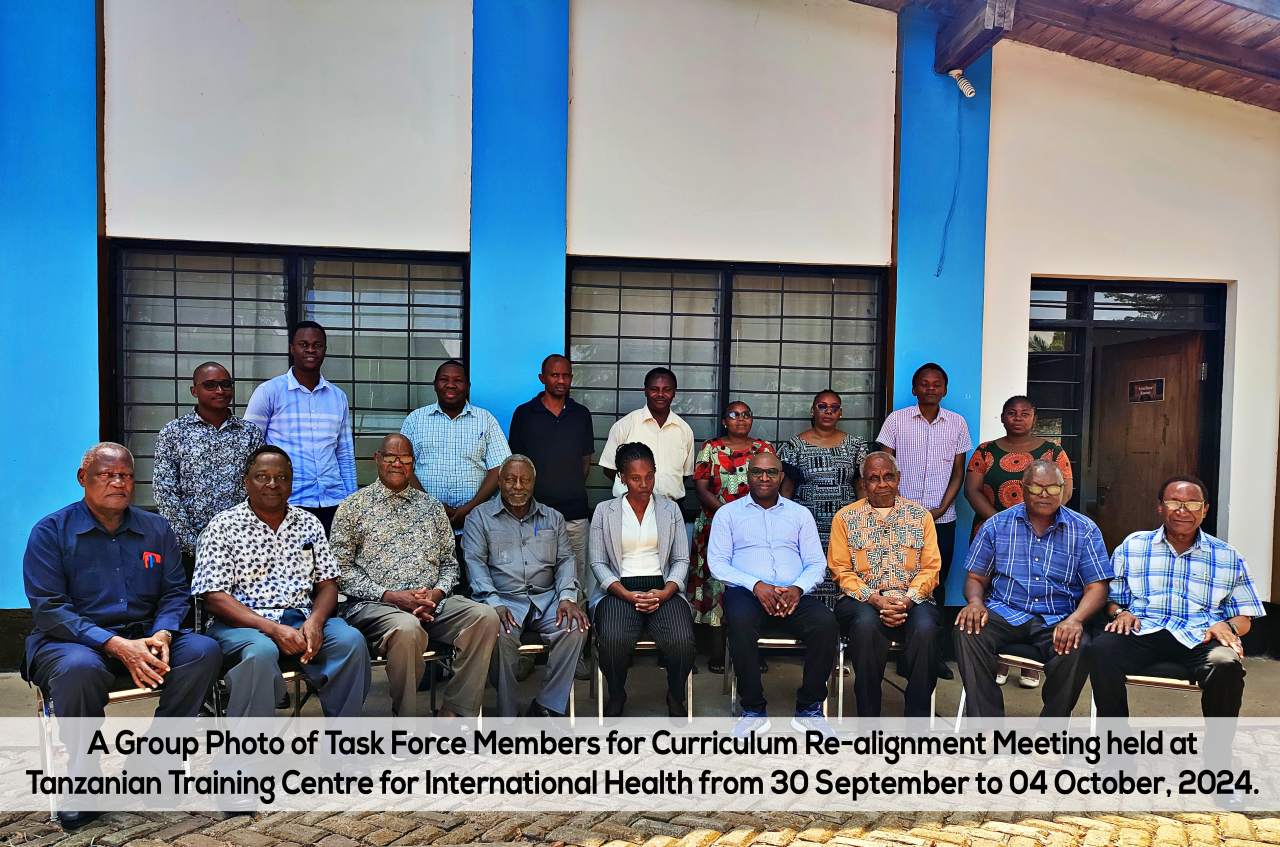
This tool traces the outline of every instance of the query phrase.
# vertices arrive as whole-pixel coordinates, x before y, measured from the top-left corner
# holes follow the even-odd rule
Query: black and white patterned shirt
[[[153,495],[157,510],[169,522],[185,554],[194,554],[196,538],[215,515],[244,501],[246,497],[243,482],[245,463],[249,455],[265,443],[260,429],[233,415],[218,429],[193,412],[164,425],[157,438],[154,452]]]
[[[264,618],[279,622],[285,610],[294,609],[310,614],[315,582],[339,578],[340,568],[331,551],[319,519],[298,507],[290,506],[278,531],[273,532],[245,502],[213,517],[200,539],[191,593],[225,592]]]
[[[442,504],[429,494],[412,487],[394,493],[376,479],[372,484],[347,497],[338,507],[332,526],[332,550],[342,569],[341,589],[350,601],[339,607],[339,614],[345,617],[356,612],[370,601],[380,601],[386,591],[437,589],[448,595],[458,583],[459,571],[455,555],[455,535]]]

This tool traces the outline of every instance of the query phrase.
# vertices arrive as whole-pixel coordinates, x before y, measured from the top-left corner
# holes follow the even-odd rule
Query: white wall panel
[[[1005,42],[995,47],[990,148],[983,366],[982,439],[1002,434],[997,418],[1006,397],[1026,391],[1030,283],[1033,275],[1229,282],[1227,317],[1218,528],[1249,560],[1261,594],[1269,594],[1280,383],[1280,114],[1032,47]]]
[[[568,227],[570,254],[883,265],[890,263],[896,58],[896,17],[889,12],[839,0],[572,0]]]
[[[108,0],[106,7],[106,199],[109,236],[435,250],[467,251],[469,239],[471,88],[471,3],[467,0],[186,0]]]

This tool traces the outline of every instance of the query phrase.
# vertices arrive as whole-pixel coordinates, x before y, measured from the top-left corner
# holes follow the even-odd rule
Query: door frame
[[[1072,417],[1075,432],[1079,434],[1080,454],[1077,458],[1081,478],[1077,482],[1072,500],[1073,507],[1085,514],[1091,514],[1093,504],[1085,498],[1086,478],[1094,458],[1093,436],[1095,361],[1094,333],[1098,330],[1123,330],[1200,331],[1204,333],[1204,344],[1198,468],[1193,471],[1208,487],[1207,498],[1217,505],[1219,487],[1227,290],[1227,283],[1201,283],[1146,280],[1093,280],[1045,277],[1033,277],[1031,284],[1031,298],[1034,308],[1038,292],[1067,292],[1071,306],[1062,318],[1031,318],[1028,331],[1070,330],[1073,334],[1076,364],[1077,408],[1049,409],[1061,413],[1065,422]],[[1203,320],[1183,322],[1098,319],[1094,306],[1098,292],[1141,293],[1200,293],[1204,295]],[[1203,527],[1211,534],[1215,534],[1217,510],[1211,509]]]

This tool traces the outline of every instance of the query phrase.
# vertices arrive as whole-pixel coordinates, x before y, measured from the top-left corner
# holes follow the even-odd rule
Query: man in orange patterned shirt
[[[904,712],[906,717],[928,717],[930,700],[937,677],[930,658],[938,623],[938,611],[931,597],[939,579],[941,561],[933,518],[927,508],[898,496],[900,476],[895,457],[885,452],[872,452],[861,462],[861,476],[866,485],[867,497],[841,509],[834,517],[828,550],[828,566],[842,594],[833,611],[850,645],[858,717],[879,717],[881,712],[881,686],[891,642],[903,645],[907,683]]]

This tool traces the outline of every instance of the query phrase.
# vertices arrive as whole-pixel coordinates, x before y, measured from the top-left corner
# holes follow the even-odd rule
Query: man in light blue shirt
[[[281,447],[288,455],[293,465],[293,489],[289,502],[319,517],[327,537],[338,503],[357,490],[356,469],[348,400],[344,392],[323,378],[320,372],[327,350],[327,336],[323,326],[313,321],[301,321],[290,332],[289,351],[293,364],[289,371],[258,386],[247,404],[244,419],[261,428],[267,444]]]
[[[837,650],[839,628],[832,611],[810,593],[825,578],[826,560],[812,514],[805,508],[778,495],[782,473],[780,460],[773,454],[764,452],[752,456],[747,473],[750,495],[721,506],[712,525],[708,550],[708,564],[714,576],[726,585],[723,597],[729,651],[738,684],[743,717],[734,734],[768,731],[769,726],[759,664],[758,640],[769,616],[777,627],[806,644],[802,683],[797,693],[794,726],[800,732],[811,730],[832,734],[823,717],[822,709]]]
[[[438,402],[416,410],[407,417],[400,431],[413,443],[416,479],[422,489],[442,503],[456,533],[461,532],[468,514],[479,505],[493,498],[498,489],[498,468],[511,453],[506,439],[496,419],[487,411],[468,403],[469,383],[464,365],[456,360],[448,360],[438,368],[433,383]]]

